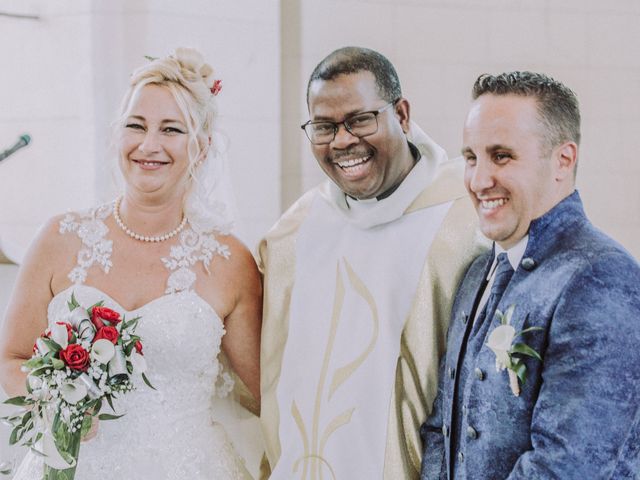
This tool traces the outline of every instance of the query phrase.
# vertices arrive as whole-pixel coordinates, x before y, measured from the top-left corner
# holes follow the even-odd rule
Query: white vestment
[[[341,208],[334,199],[341,194],[332,189],[333,195],[316,197],[308,217],[301,227],[296,245],[297,265],[291,303],[289,333],[277,395],[281,411],[279,435],[283,454],[271,476],[276,479],[313,478],[311,471],[316,469],[317,477],[345,479],[366,478],[382,478],[387,431],[387,419],[402,331],[429,247],[452,202],[448,202],[402,215],[429,180],[431,172],[426,161],[419,161],[396,191],[384,200],[363,203],[348,199],[349,210]]]

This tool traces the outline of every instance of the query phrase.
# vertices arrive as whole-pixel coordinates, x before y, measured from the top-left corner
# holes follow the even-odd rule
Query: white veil
[[[206,157],[200,166],[195,169],[192,175],[192,185],[190,191],[186,194],[184,207],[185,213],[193,229],[200,232],[209,232],[214,231],[224,234],[233,233],[237,216],[237,206],[230,171],[227,153],[227,139],[222,133],[215,131],[211,139],[211,143]]]

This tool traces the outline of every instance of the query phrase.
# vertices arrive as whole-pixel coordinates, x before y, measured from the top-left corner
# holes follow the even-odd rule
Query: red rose
[[[73,370],[86,371],[90,362],[89,354],[83,347],[78,344],[70,344],[67,348],[60,351],[60,357],[69,368]]]
[[[100,339],[105,339],[111,341],[115,345],[117,342],[119,336],[118,332],[115,327],[108,326],[104,326],[98,330],[93,340],[93,344],[94,342]]]
[[[143,346],[139,339],[138,339],[134,345],[136,350],[138,354],[143,355]]]
[[[73,335],[73,328],[69,323],[63,322],[56,322],[57,325],[63,325],[66,327],[68,334],[68,339],[69,343],[72,339]]]
[[[103,320],[109,322],[113,326],[117,325],[121,321],[119,313],[113,310],[106,307],[94,307],[92,310],[92,321],[97,330],[104,326]]]

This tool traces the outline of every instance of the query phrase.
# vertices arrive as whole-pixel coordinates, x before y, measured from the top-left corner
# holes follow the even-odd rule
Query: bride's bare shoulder
[[[215,267],[224,271],[225,280],[252,289],[260,284],[260,275],[258,271],[255,259],[248,247],[239,239],[233,235],[223,235],[219,234],[215,236],[219,243],[226,246],[228,254],[226,259],[221,259],[217,261]]]

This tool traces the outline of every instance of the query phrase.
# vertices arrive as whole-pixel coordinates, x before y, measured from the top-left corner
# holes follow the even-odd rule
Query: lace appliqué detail
[[[67,276],[75,284],[81,284],[85,282],[87,275],[87,270],[93,265],[97,263],[105,273],[108,273],[112,265],[111,257],[112,251],[112,241],[105,238],[109,230],[103,221],[112,213],[113,205],[109,203],[79,214],[69,213],[59,222],[59,233],[75,232],[81,240],[83,245],[77,256],[77,264]]]
[[[191,289],[196,279],[196,274],[190,268],[200,260],[208,274],[209,272],[209,266],[215,254],[221,255],[228,260],[230,253],[228,246],[220,243],[213,233],[198,233],[190,227],[180,234],[179,240],[179,244],[171,247],[170,257],[166,257],[162,258],[165,267],[171,271],[167,283],[166,294],[174,293]]]
[[[235,385],[234,379],[232,377],[228,372],[222,371],[218,377],[216,383],[216,395],[221,398],[227,397],[232,391]]]

